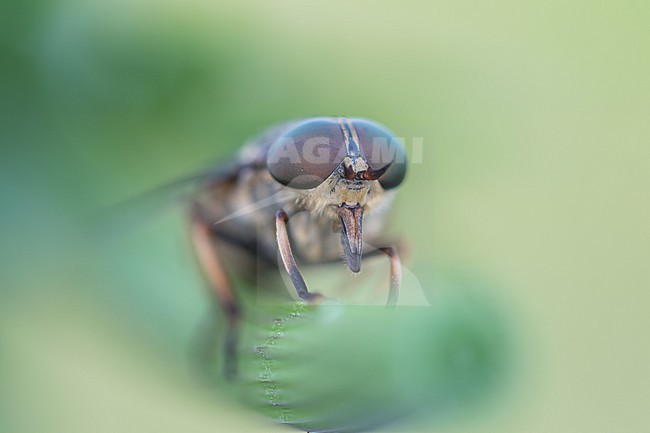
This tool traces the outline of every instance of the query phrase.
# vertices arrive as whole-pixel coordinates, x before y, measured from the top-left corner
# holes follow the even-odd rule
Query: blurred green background
[[[643,1],[600,2],[334,1],[118,1],[114,2],[5,0],[0,5],[0,432],[285,431],[247,413],[221,395],[196,386],[184,364],[187,345],[207,308],[173,197],[166,206],[133,203],[136,216],[104,225],[106,205],[126,200],[218,160],[236,150],[244,140],[273,123],[295,117],[342,114],[375,118],[403,136],[424,138],[423,164],[413,165],[399,198],[395,225],[412,247],[408,266],[414,274],[452,267],[494,282],[483,295],[507,312],[523,358],[515,383],[496,409],[436,426],[439,432],[644,432],[650,430],[650,345],[648,341],[650,293],[650,5]],[[120,261],[118,277],[105,264],[109,257]],[[118,241],[136,230],[138,239],[128,244]]]

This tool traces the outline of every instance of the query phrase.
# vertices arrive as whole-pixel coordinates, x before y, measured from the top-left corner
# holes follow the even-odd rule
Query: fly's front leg
[[[196,211],[192,214],[191,233],[191,238],[199,264],[210,287],[212,296],[216,304],[225,314],[227,321],[227,326],[224,347],[225,354],[224,371],[227,378],[232,379],[236,374],[236,357],[238,326],[240,318],[240,310],[229,279],[219,257],[214,241],[210,225],[203,220]],[[211,347],[214,343],[216,336],[211,328],[211,335],[208,339],[206,358],[212,356]],[[206,362],[212,362],[208,358]]]
[[[396,246],[391,246],[372,250],[364,255],[364,258],[374,257],[381,254],[385,254],[388,256],[390,263],[390,283],[388,299],[385,307],[397,307],[402,276],[401,267],[401,262]]]
[[[389,307],[394,307],[397,305],[402,276],[401,267],[401,262],[396,247],[384,247],[379,249],[389,257],[390,265],[390,283],[389,294],[386,306]]]
[[[314,301],[322,298],[322,295],[315,293],[311,293],[308,289],[303,277],[299,270],[294,258],[288,236],[287,227],[288,216],[285,211],[281,210],[276,212],[276,234],[278,246],[284,267],[288,274],[300,298],[307,301]]]

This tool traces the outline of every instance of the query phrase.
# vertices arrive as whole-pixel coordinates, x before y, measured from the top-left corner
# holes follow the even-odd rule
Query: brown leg
[[[237,334],[240,312],[230,281],[219,258],[210,227],[195,211],[192,216],[191,233],[191,238],[199,264],[208,283],[216,306],[224,312],[227,320],[227,327],[224,345],[225,355],[224,367],[226,376],[231,379],[236,375],[236,362]],[[214,338],[210,338],[205,344],[210,346],[214,344]],[[208,353],[212,354],[212,348],[207,346]]]
[[[277,241],[283,264],[300,298],[309,301],[313,301],[323,297],[316,293],[310,293],[302,275],[299,270],[294,258],[288,236],[286,224],[288,219],[287,213],[282,210],[276,212],[276,233]]]
[[[401,283],[402,276],[401,269],[401,261],[395,245],[390,247],[385,247],[372,250],[364,254],[363,259],[375,257],[381,254],[385,254],[389,257],[390,265],[390,283],[388,301],[387,299],[386,307],[396,307],[397,305]]]
[[[390,262],[390,281],[389,296],[385,307],[395,307],[398,301],[401,282],[401,261],[395,245],[391,247],[388,247],[373,249],[363,254],[363,259],[373,258],[383,254],[388,255]],[[329,260],[318,263],[325,264],[339,262],[340,258]],[[351,283],[349,279],[341,284],[346,284]]]
[[[389,307],[396,307],[398,301],[402,275],[401,270],[401,263],[396,247],[386,247],[379,250],[388,255],[390,262],[390,286],[388,300],[386,306]]]

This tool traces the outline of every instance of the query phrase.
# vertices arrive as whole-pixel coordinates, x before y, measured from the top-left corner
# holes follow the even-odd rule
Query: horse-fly
[[[260,260],[278,270],[280,261],[300,298],[308,302],[317,302],[323,296],[309,291],[298,266],[334,262],[343,256],[349,270],[354,273],[360,272],[364,245],[368,254],[385,253],[390,261],[390,279],[387,305],[393,306],[397,304],[401,275],[400,260],[395,246],[383,244],[387,214],[396,187],[400,185],[406,173],[406,153],[402,143],[387,129],[374,121],[358,118],[313,118],[282,124],[264,133],[242,149],[237,159],[208,176],[193,199],[191,209],[191,236],[198,260],[209,285],[228,320],[229,330],[226,346],[226,358],[235,358],[235,331],[240,315],[239,305],[226,270],[224,256],[237,255],[237,267],[246,262],[251,275],[260,272]],[[341,231],[340,241],[332,237],[332,230]]]

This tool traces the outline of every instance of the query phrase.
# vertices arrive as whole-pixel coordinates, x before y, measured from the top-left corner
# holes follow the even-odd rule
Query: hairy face
[[[337,171],[330,176],[327,180],[314,189],[307,192],[302,193],[299,198],[299,202],[308,210],[336,219],[339,218],[335,208],[345,205],[358,205],[364,208],[365,213],[369,213],[389,202],[393,195],[392,191],[387,191],[382,188],[378,181],[356,180],[358,179],[349,180],[344,177],[342,172]]]

